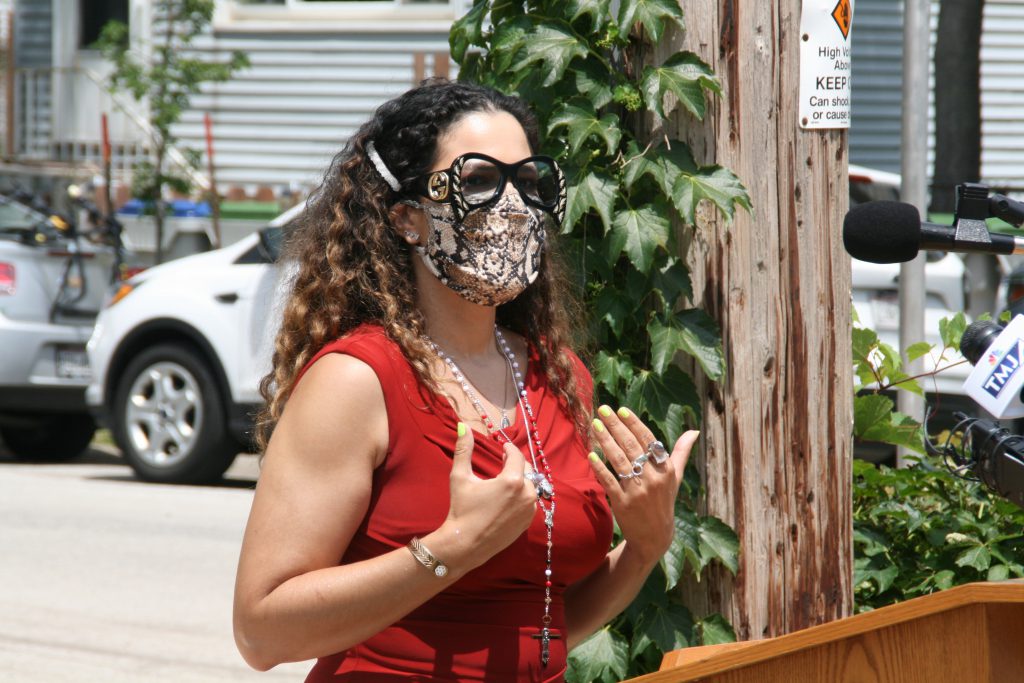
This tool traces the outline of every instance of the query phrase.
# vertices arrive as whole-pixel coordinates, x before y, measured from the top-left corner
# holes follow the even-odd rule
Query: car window
[[[39,222],[45,218],[23,205],[22,205],[5,198],[0,199],[0,230],[15,229],[30,229]]]
[[[855,180],[851,178],[849,185],[850,198],[850,206],[852,207],[863,203],[882,200],[899,201],[899,192],[898,188],[884,183],[864,182]]]

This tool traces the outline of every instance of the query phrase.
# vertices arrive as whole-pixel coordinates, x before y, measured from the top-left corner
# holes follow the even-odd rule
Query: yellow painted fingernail
[[[612,409],[606,405],[601,405],[598,410],[599,414],[605,417],[609,417],[612,413]]]
[[[592,424],[595,431],[599,432],[603,432],[605,428],[602,422],[598,419],[594,419]]]
[[[595,452],[591,451],[588,456],[589,460],[590,460],[595,463],[600,463],[601,461],[600,456]]]
[[[620,407],[617,412],[620,418],[627,419],[631,417],[632,415],[631,411],[627,408],[623,407]]]
[[[457,427],[457,433],[460,438],[466,434],[466,425],[462,422],[458,422]]]

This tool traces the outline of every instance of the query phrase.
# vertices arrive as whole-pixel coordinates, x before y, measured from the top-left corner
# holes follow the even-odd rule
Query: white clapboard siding
[[[894,172],[900,172],[902,57],[902,3],[891,0],[856,0],[852,40],[853,62],[852,121],[849,138],[851,162]],[[1024,192],[1024,0],[986,0],[981,55],[982,181],[1018,194]],[[934,160],[934,100],[930,97],[929,162]],[[932,4],[932,29],[937,25],[938,5]]]
[[[1024,191],[1024,0],[997,2],[990,0],[986,3],[982,39],[981,64],[982,114],[982,179],[1005,190],[1019,193]]]
[[[318,182],[326,166],[360,124],[369,119],[376,107],[412,86],[416,77],[415,54],[422,52],[427,76],[433,73],[434,53],[448,54],[447,33],[323,33],[272,33],[250,34],[219,31],[196,42],[195,53],[222,60],[234,49],[247,53],[252,65],[223,84],[206,84],[174,130],[181,146],[205,150],[204,114],[209,112],[213,122],[217,184],[222,185],[261,185],[309,188]]]

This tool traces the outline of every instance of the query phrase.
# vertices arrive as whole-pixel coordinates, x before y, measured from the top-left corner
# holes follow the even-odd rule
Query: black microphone
[[[844,246],[851,257],[864,261],[883,264],[905,262],[914,259],[921,249],[951,252],[973,252],[995,254],[1024,254],[1024,238],[988,232],[982,221],[962,220],[955,226],[946,226],[922,221],[916,207],[910,204],[892,201],[874,201],[852,208],[845,217],[843,231]]]

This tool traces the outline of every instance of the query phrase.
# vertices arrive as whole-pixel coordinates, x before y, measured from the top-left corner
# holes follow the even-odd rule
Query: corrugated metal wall
[[[416,81],[416,54],[420,53],[426,74],[434,74],[434,53],[448,54],[447,33],[359,34],[262,33],[254,34],[221,32],[198,43],[199,50],[211,55],[238,49],[247,53],[253,66],[237,74],[229,83],[207,85],[175,129],[182,145],[204,150],[203,114],[210,111],[214,124],[217,184],[309,187],[317,182],[334,154],[381,103],[409,88]]]
[[[902,3],[895,0],[856,0],[852,37],[853,77],[851,98],[852,118],[849,138],[850,162],[895,173],[901,172],[901,134],[903,43]],[[929,164],[933,158],[934,102],[931,93],[926,104],[929,108]],[[932,3],[931,23],[932,27],[931,43],[934,50],[934,31],[937,24],[938,0]]]
[[[852,45],[853,57],[852,122],[849,139],[851,162],[892,172],[900,172],[902,57],[902,3],[894,0],[856,0]],[[982,180],[1010,191],[1024,192],[1024,0],[1006,1],[986,0],[981,57],[982,115]],[[933,29],[938,21],[938,2],[932,8]],[[930,123],[930,149],[934,146],[933,127]]]
[[[985,11],[981,49],[982,125],[982,176],[985,181],[1009,191],[1024,192],[1024,0],[997,2],[987,1]]]

